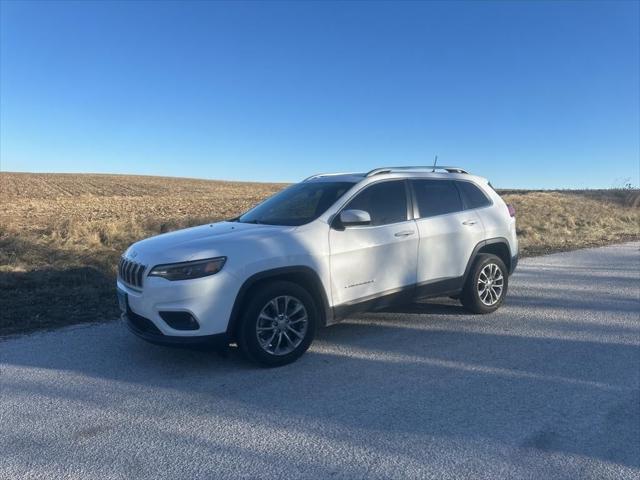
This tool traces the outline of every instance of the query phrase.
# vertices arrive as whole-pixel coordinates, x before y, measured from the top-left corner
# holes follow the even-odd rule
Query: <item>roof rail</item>
[[[468,174],[468,172],[462,168],[451,166],[399,166],[397,167],[383,167],[374,169],[369,172],[364,176],[369,177],[380,174],[387,173],[391,173],[403,171],[415,171],[417,172],[422,171],[426,172],[445,171],[449,173],[455,173]]]
[[[354,172],[340,172],[338,173],[325,173],[315,174],[308,177],[303,180],[303,182],[304,182],[317,178],[331,176],[352,175],[358,175],[358,173]],[[363,173],[359,173],[360,176]]]

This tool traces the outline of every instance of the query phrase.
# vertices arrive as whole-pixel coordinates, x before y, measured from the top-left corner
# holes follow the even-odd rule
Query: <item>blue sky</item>
[[[498,187],[550,188],[619,186],[625,179],[640,184],[640,3],[632,1],[590,2],[393,2],[250,3],[198,2],[1,2],[0,14],[0,168],[4,171],[106,172],[267,181],[295,181],[311,173],[326,171],[360,171],[383,165],[430,164],[437,153],[441,164],[459,165],[487,177]]]

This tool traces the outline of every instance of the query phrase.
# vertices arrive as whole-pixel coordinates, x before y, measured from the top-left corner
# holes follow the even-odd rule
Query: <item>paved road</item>
[[[525,259],[514,277],[507,305],[491,316],[468,315],[451,301],[362,316],[323,331],[311,351],[296,364],[274,370],[255,369],[234,353],[225,360],[212,353],[154,347],[131,337],[119,323],[67,329],[0,342],[0,477],[5,478],[321,478],[594,478],[640,478],[640,243]]]

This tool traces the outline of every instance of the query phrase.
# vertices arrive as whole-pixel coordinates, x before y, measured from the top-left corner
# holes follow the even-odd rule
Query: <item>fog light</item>
[[[197,321],[189,312],[177,311],[164,311],[158,313],[164,321],[172,328],[176,330],[195,330],[199,329],[199,325]]]

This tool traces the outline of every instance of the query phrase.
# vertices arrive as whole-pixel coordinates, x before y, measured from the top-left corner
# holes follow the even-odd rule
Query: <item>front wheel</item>
[[[508,287],[508,278],[506,266],[500,258],[491,254],[480,254],[476,259],[467,279],[460,299],[464,307],[471,312],[482,314],[490,313],[498,309],[502,304],[506,295]]]
[[[291,282],[280,281],[260,287],[253,296],[243,314],[238,337],[238,344],[245,355],[251,360],[266,366],[281,366],[295,361],[308,349],[314,337],[317,323],[317,310],[312,296],[303,288]]]

